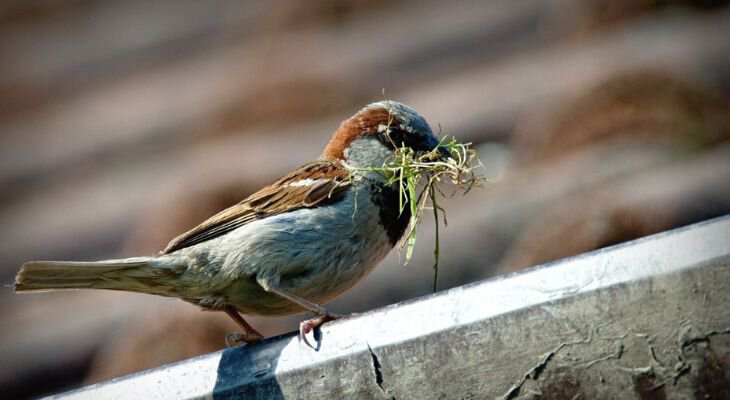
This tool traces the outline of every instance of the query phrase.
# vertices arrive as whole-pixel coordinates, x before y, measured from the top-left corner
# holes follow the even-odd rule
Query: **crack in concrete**
[[[688,373],[691,368],[689,363],[686,358],[686,352],[687,348],[698,343],[706,343],[710,341],[710,337],[714,336],[730,334],[730,328],[719,330],[713,330],[704,334],[681,338],[690,334],[692,325],[680,334],[678,362],[672,375],[652,387],[651,390],[655,390],[663,386],[670,380],[676,385],[679,378]],[[544,354],[540,360],[529,370],[522,376],[518,382],[511,386],[508,390],[501,398],[501,400],[513,400],[519,395],[523,387],[528,380],[537,381],[555,355],[564,347],[573,345],[590,343],[593,338],[593,331],[589,331],[590,335],[587,339],[573,342],[564,342],[559,344],[556,348],[549,352]],[[625,350],[625,346],[621,340],[617,340],[616,348],[614,352],[603,357],[598,358],[582,365],[585,368],[589,368],[598,363],[612,359],[621,359]],[[621,369],[641,374],[652,373],[655,369],[651,366],[640,368],[621,368]],[[650,354],[653,360],[658,366],[662,367],[655,355],[653,346],[649,343]],[[613,338],[600,338],[604,340],[616,339],[619,338],[623,339],[627,335],[623,335]]]
[[[382,373],[382,365],[381,365],[378,357],[368,343],[367,347],[370,353],[372,361],[372,366],[377,386],[379,387],[381,391],[388,399],[392,400],[396,400],[394,396],[389,393],[385,388],[383,384],[384,381]]]
[[[651,364],[645,367],[638,367],[630,368],[618,366],[620,369],[636,375],[654,374],[658,380],[649,390],[653,391],[663,387],[670,382],[675,386],[679,379],[691,371],[691,362],[688,361],[686,353],[688,348],[693,345],[700,343],[708,343],[713,336],[730,334],[730,328],[719,330],[712,330],[704,334],[696,334],[688,337],[696,328],[688,319],[684,323],[684,328],[678,334],[677,364],[672,367],[665,366],[657,357],[654,347],[650,341],[647,345],[651,359]],[[636,336],[647,338],[647,335]]]
[[[508,390],[501,398],[501,400],[513,400],[519,395],[522,388],[528,379],[531,380],[536,381],[545,369],[552,358],[564,347],[580,344],[587,344],[592,342],[593,338],[593,331],[589,331],[589,335],[586,339],[569,342],[563,342],[551,351],[543,355],[539,362],[523,375],[521,379],[511,387]]]
[[[601,362],[606,361],[612,359],[621,359],[622,356],[625,349],[623,342],[617,341],[616,348],[614,352],[603,357],[601,357],[584,364],[584,368],[587,369]]]
[[[713,336],[717,336],[721,335],[730,334],[730,327],[722,330],[712,330],[707,333],[702,335],[689,338],[681,341],[681,353],[684,354],[686,348],[694,344],[702,342],[709,342],[709,338]]]
[[[543,355],[542,359],[532,368],[524,374],[520,381],[515,384],[502,396],[502,400],[512,400],[517,396],[525,383],[528,379],[537,380],[546,367],[549,362],[559,350],[569,344],[567,343],[562,343],[553,350]]]
[[[689,324],[679,335],[680,336],[679,343],[678,362],[675,368],[675,373],[663,382],[662,385],[671,380],[673,385],[676,385],[679,378],[687,374],[691,369],[691,364],[688,362],[686,352],[688,347],[700,343],[709,343],[712,336],[716,336],[730,334],[730,328],[726,328],[722,330],[713,330],[701,335],[698,335],[686,338],[682,338],[682,336],[686,336],[690,334],[693,329],[697,329],[693,325]]]

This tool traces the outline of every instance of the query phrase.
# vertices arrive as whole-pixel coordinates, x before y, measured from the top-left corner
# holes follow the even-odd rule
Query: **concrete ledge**
[[[730,396],[730,239],[730,215],[532,269],[520,273],[468,285],[327,324],[319,331],[317,352],[299,343],[294,333],[273,338],[256,345],[232,348],[55,396],[60,399],[307,398],[410,398],[416,399],[539,398],[657,398]]]

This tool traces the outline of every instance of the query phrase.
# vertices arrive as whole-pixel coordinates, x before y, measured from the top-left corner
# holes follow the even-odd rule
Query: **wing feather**
[[[166,254],[218,237],[239,227],[256,220],[301,208],[311,208],[331,204],[340,200],[343,196],[349,184],[347,179],[348,173],[339,162],[321,159],[309,163],[281,178],[274,183],[258,191],[237,204],[222,211],[206,220],[196,227],[182,234],[171,241],[162,253]]]

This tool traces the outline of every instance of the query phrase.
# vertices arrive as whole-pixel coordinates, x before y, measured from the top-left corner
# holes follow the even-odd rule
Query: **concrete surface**
[[[316,350],[307,347],[293,334],[272,338],[256,345],[237,347],[59,395],[58,399],[125,398],[181,399],[186,398],[309,398],[528,399],[535,398],[568,399],[634,398],[638,399],[725,398],[730,394],[730,241],[730,215],[514,274],[448,290],[434,295],[394,305],[325,325],[318,333]]]

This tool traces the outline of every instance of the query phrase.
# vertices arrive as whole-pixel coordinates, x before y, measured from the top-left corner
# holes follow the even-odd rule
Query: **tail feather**
[[[85,288],[120,290],[162,295],[170,295],[170,289],[176,280],[172,279],[186,269],[181,265],[171,265],[151,257],[91,262],[37,261],[25,263],[16,276],[14,286],[15,292],[30,292]]]

